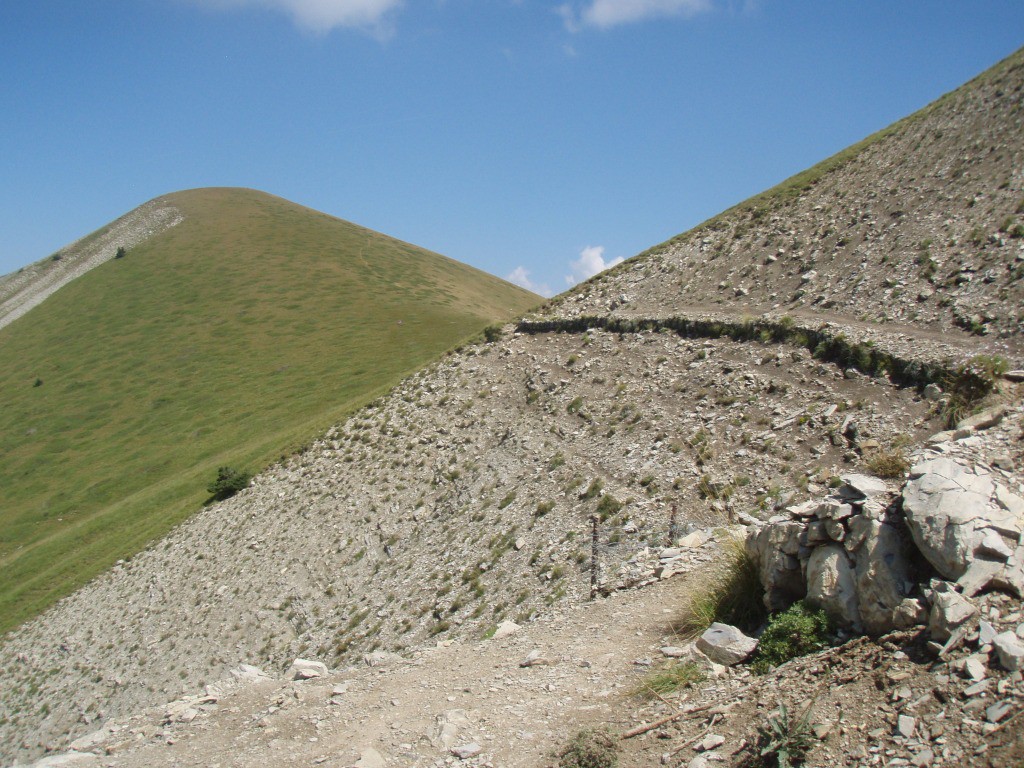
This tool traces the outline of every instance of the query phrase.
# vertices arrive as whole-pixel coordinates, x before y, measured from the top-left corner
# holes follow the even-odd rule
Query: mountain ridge
[[[983,75],[758,217],[741,206],[696,235],[619,266],[420,371],[259,476],[240,494],[203,512],[4,639],[0,670],[12,687],[0,702],[0,733],[9,759],[32,758],[91,731],[112,753],[87,758],[133,768],[151,761],[241,759],[245,764],[438,765],[454,763],[443,733],[481,734],[483,754],[461,764],[548,765],[577,726],[596,724],[613,701],[616,728],[686,713],[679,698],[640,705],[625,692],[625,680],[677,643],[654,595],[688,591],[672,574],[698,575],[744,524],[823,495],[851,471],[868,471],[874,455],[920,452],[930,445],[994,468],[1008,488],[1024,490],[1021,387],[998,377],[997,362],[1020,368],[1021,247],[1015,201],[1023,199],[1021,108],[1024,79],[1021,51]],[[832,650],[772,679],[760,696],[806,692],[847,674],[857,690],[841,702],[851,714],[833,722],[841,743],[910,762],[927,744],[886,736],[938,685],[956,703],[964,687],[952,664],[943,684],[914,659],[921,648],[889,636],[865,658]],[[759,686],[746,672],[712,670],[696,712],[711,716],[678,738],[666,727],[628,754],[628,766],[679,763],[717,724],[751,743],[757,710],[777,701],[742,697]],[[1004,406],[986,430],[958,425],[957,371],[986,363],[993,388],[985,402]],[[967,723],[974,704],[958,704],[946,727],[926,742],[950,762],[979,756],[989,735]],[[563,620],[563,605],[581,632],[642,636],[635,655],[590,657],[583,641],[540,631]],[[257,665],[271,676],[233,720],[215,706],[238,664]],[[332,685],[350,684],[370,709],[350,711],[340,690],[284,680],[295,657],[316,658],[329,667]],[[477,652],[488,660],[463,690],[438,691],[450,682],[431,656],[470,662]],[[501,660],[486,639],[507,620],[528,626],[532,652],[506,639],[509,656]],[[929,387],[903,386],[877,350],[937,373]],[[1020,601],[999,595],[986,614],[1008,624]],[[403,687],[391,685],[390,667],[434,669]],[[996,690],[1015,702],[1020,683],[1002,672]],[[824,328],[837,349],[798,340]],[[818,754],[819,764],[835,764],[834,740]],[[683,321],[701,322],[702,334],[679,333]],[[962,174],[943,170],[943,157],[962,162]],[[704,543],[671,547],[685,531]],[[588,604],[592,585],[613,597]],[[143,708],[167,704],[159,715],[136,718]],[[568,665],[587,671],[572,684]]]

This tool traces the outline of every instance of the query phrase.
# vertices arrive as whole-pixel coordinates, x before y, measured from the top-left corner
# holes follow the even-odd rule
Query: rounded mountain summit
[[[124,557],[132,554],[198,509],[219,466],[252,471],[297,448],[331,424],[492,323],[513,319],[541,301],[540,297],[467,265],[359,226],[258,191],[236,188],[207,188],[174,193],[153,200],[47,258],[0,279],[0,482],[6,493],[0,517],[0,631],[11,628]]]

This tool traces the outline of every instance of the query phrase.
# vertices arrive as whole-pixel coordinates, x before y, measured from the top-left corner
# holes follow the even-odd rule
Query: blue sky
[[[1019,0],[841,2],[762,0],[73,0],[3,0],[0,11],[0,274],[41,258],[157,195],[185,188],[222,185],[258,188],[426,247],[546,293],[558,293],[595,270],[665,240],[921,107],[1024,45],[1024,3]]]

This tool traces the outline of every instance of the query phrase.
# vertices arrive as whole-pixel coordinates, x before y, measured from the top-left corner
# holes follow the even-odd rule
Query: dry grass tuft
[[[756,565],[747,553],[742,540],[734,539],[724,545],[722,559],[696,581],[682,609],[682,614],[675,624],[674,629],[685,637],[695,637],[716,621],[732,624],[746,630],[753,630],[767,618],[767,612],[763,603],[763,591]]]

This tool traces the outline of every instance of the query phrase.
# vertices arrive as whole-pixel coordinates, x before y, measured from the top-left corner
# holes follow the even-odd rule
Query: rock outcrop
[[[935,640],[945,642],[978,613],[968,598],[988,588],[1006,589],[1019,598],[1024,588],[1021,565],[1024,560],[1024,500],[995,478],[989,468],[945,455],[949,443],[938,443],[915,464],[899,495],[880,479],[851,474],[843,477],[843,485],[829,498],[797,505],[749,531],[746,547],[759,569],[767,608],[777,611],[800,599],[827,612],[839,626],[876,635],[927,623]],[[987,428],[993,423],[977,419],[962,427],[967,437],[973,428]]]

